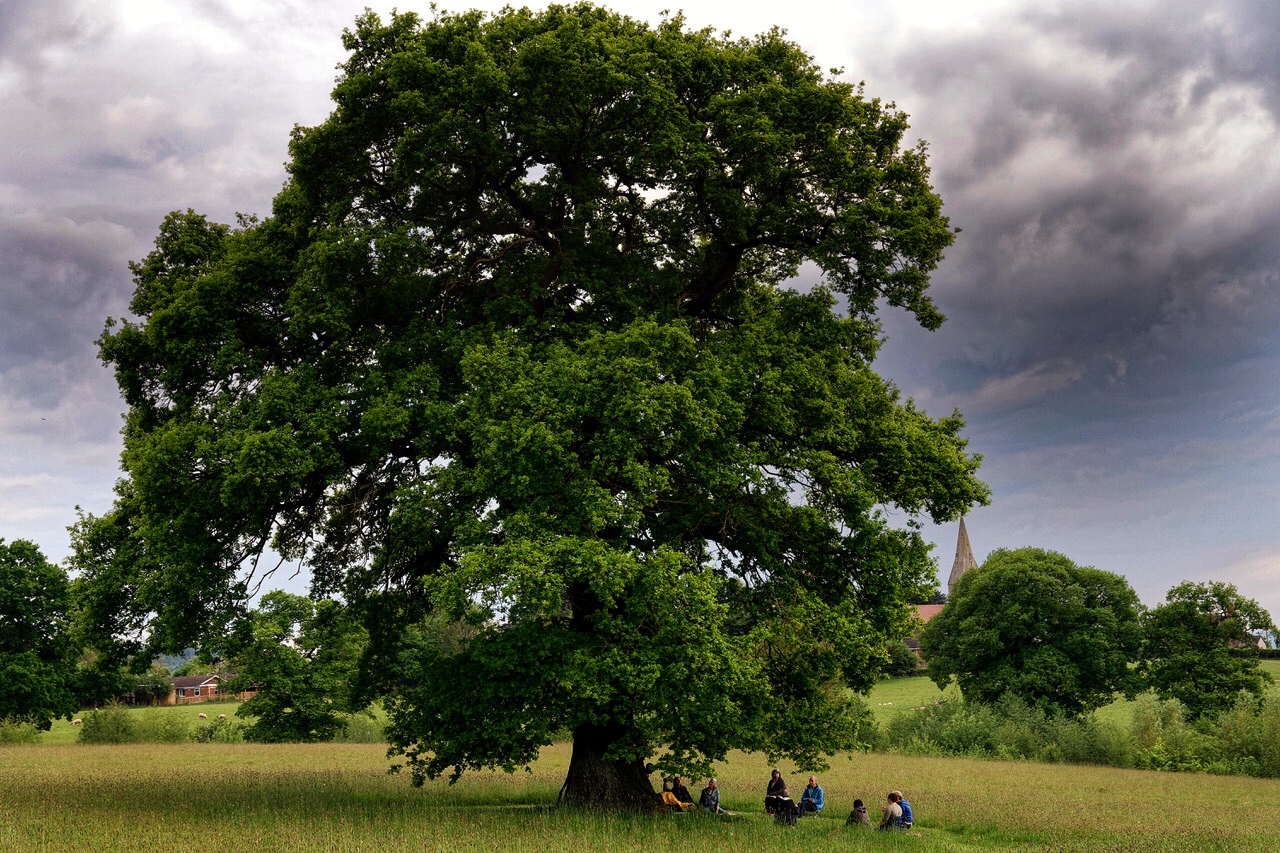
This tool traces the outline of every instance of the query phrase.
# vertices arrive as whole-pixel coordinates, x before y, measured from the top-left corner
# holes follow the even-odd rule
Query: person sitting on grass
[[[661,796],[664,804],[673,812],[682,813],[686,807],[672,792],[670,781],[663,776]]]
[[[673,795],[681,804],[683,808],[691,808],[694,803],[693,798],[679,775],[673,776],[672,791]]]
[[[778,769],[774,768],[771,772],[771,777],[768,783],[764,803],[766,814],[773,814],[783,808],[783,801],[790,801],[789,791],[785,780]]]
[[[700,806],[704,811],[719,815],[729,815],[720,805],[718,785],[716,778],[710,778],[707,785],[701,792],[699,802]]]
[[[895,800],[892,792],[887,795],[887,805],[882,808],[883,816],[881,821],[877,827],[878,830],[886,830],[902,829],[902,810],[899,804]]]
[[[847,819],[846,825],[853,824],[870,828],[871,825],[867,808],[861,799],[855,799],[853,805],[853,809]]]
[[[908,801],[902,796],[901,792],[896,790],[892,792],[892,796],[901,809],[902,813],[902,827],[904,830],[912,828],[913,819],[913,815],[911,807]]]
[[[799,805],[801,817],[807,814],[817,815],[822,810],[824,803],[824,797],[823,790],[818,784],[815,776],[811,775],[808,780],[808,784],[803,791]]]

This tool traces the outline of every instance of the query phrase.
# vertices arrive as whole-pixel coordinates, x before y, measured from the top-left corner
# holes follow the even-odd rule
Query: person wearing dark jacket
[[[779,770],[775,767],[771,773],[771,777],[768,783],[764,802],[766,814],[774,814],[783,807],[783,801],[791,802],[787,785]]]
[[[677,775],[673,779],[672,792],[676,799],[683,804],[693,805],[694,801],[692,796],[687,788],[684,784],[681,777]]]

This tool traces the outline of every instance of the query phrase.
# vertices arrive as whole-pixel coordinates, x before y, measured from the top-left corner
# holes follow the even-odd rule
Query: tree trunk
[[[605,751],[623,735],[623,727],[583,724],[574,730],[573,751],[567,777],[559,797],[560,804],[598,809],[656,811],[661,803],[661,798],[654,790],[642,760],[622,761],[605,759]]]

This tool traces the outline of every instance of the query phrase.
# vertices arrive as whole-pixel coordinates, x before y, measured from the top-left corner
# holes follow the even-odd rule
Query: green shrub
[[[91,711],[83,717],[83,722],[78,735],[78,742],[88,744],[118,744],[135,742],[137,737],[136,727],[131,714],[125,706],[117,702],[112,702],[105,705],[100,709]]]
[[[29,722],[22,722],[4,718],[0,723],[0,744],[34,744],[40,741],[41,732],[35,725]]]
[[[340,729],[334,738],[334,742],[353,743],[386,743],[384,724],[371,713],[365,711],[346,715],[344,728]]]
[[[191,734],[191,739],[199,743],[241,743],[245,741],[245,733],[246,727],[240,723],[227,718],[222,718],[203,722],[195,727]]]
[[[887,646],[889,659],[882,669],[883,674],[893,677],[912,675],[916,674],[920,669],[921,662],[919,656],[904,642],[898,642]]]
[[[1229,761],[1234,761],[1247,758],[1257,761],[1261,756],[1262,736],[1260,715],[1261,701],[1249,692],[1241,691],[1232,707],[1222,713],[1214,723],[1213,732],[1220,746],[1223,757]],[[1260,763],[1256,771],[1261,772]]]
[[[190,737],[190,727],[186,718],[173,712],[152,707],[142,711],[135,717],[135,741],[143,743],[178,743],[187,741]]]
[[[1280,777],[1280,688],[1272,687],[1264,697],[1259,714],[1260,746],[1259,762],[1262,775],[1273,777]]]

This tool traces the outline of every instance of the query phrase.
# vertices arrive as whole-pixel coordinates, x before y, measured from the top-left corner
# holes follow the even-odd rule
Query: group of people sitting
[[[778,769],[773,768],[764,799],[765,813],[785,822],[794,823],[800,817],[807,815],[818,815],[824,807],[824,793],[815,776],[810,776],[798,804],[792,799],[786,782]],[[696,807],[713,814],[730,815],[720,805],[720,796],[717,780],[711,777],[696,803],[679,775],[663,780],[662,797],[665,804],[674,812],[693,811]],[[898,790],[887,794],[887,804],[882,809],[882,819],[876,828],[882,830],[904,830],[912,828],[913,814],[910,804]],[[861,799],[855,799],[852,811],[846,821],[846,825],[872,826],[868,810]]]
[[[910,829],[913,823],[913,814],[910,804],[899,791],[894,790],[887,795],[887,804],[882,809],[882,819],[876,828],[880,830],[905,830]],[[855,799],[853,809],[846,821],[846,825],[854,825],[871,826],[870,817],[866,807],[861,799]]]
[[[824,793],[815,776],[811,775],[797,806],[791,799],[786,782],[779,770],[775,767],[768,782],[764,804],[766,813],[791,823],[798,817],[820,814],[824,805]],[[913,822],[913,815],[910,804],[899,791],[892,791],[887,796],[887,804],[882,809],[883,816],[877,828],[881,830],[910,829]],[[861,799],[855,799],[853,809],[846,821],[846,825],[871,826],[868,810]]]
[[[816,815],[821,812],[824,805],[824,794],[815,777],[811,775],[797,805],[792,799],[785,780],[778,769],[774,768],[767,786],[764,802],[765,812],[785,822],[792,823],[799,817],[807,814]]]
[[[663,778],[663,787],[661,795],[665,804],[674,812],[685,812],[694,810],[695,803],[681,776],[677,775],[669,781]],[[726,815],[731,814],[720,806],[718,783],[715,778],[710,778],[700,794],[697,806],[707,813]]]

